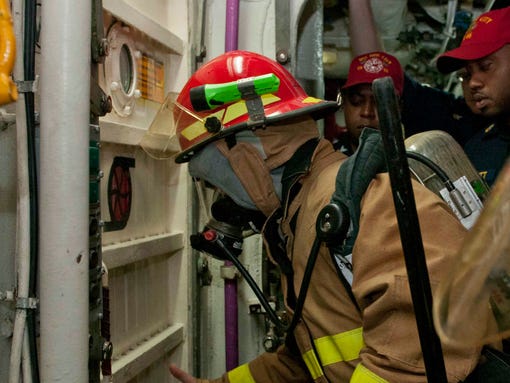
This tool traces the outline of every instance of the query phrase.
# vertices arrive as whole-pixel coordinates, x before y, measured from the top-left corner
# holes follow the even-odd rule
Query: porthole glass
[[[122,87],[125,93],[129,93],[133,83],[133,61],[132,56],[130,50],[126,44],[123,44],[120,53],[119,65],[120,67],[120,76]]]

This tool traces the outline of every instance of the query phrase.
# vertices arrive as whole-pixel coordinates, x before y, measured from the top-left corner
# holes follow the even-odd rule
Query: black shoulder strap
[[[379,173],[387,171],[381,134],[377,129],[365,128],[362,132],[359,146],[356,152],[343,163],[339,170],[336,180],[335,191],[331,199],[332,203],[339,204],[343,203],[348,209],[351,221],[351,226],[345,242],[340,250],[340,255],[345,256],[350,255],[359,230],[360,204],[362,198],[372,179]]]
[[[336,178],[335,190],[330,203],[323,208],[318,216],[316,225],[317,237],[326,243],[330,251],[331,258],[341,281],[355,306],[360,310],[352,290],[352,250],[359,230],[360,208],[361,199],[369,184],[376,174],[386,171],[386,165],[381,135],[377,130],[367,128],[361,133],[360,144],[356,152],[341,165]]]

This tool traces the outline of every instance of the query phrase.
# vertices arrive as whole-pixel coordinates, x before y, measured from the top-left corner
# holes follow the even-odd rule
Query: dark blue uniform
[[[489,185],[493,184],[509,153],[509,137],[504,135],[498,128],[485,118],[473,114],[463,99],[435,88],[422,85],[405,75],[402,108],[402,119],[407,137],[417,133],[432,130],[442,130],[452,135],[463,148],[472,163]]]
[[[464,146],[464,150],[479,172],[489,185],[493,184],[506,159],[510,153],[510,135],[499,128],[497,124],[493,124],[488,127],[477,132]]]

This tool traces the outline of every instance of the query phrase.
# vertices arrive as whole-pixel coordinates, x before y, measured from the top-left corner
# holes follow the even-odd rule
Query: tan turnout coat
[[[327,247],[322,245],[313,273],[301,319],[294,333],[299,350],[295,352],[283,344],[275,353],[265,353],[243,366],[211,382],[255,382],[264,383],[287,382],[380,382],[423,383],[427,382],[395,212],[389,177],[386,173],[377,176],[370,184],[362,200],[359,232],[353,251],[353,292],[361,312],[355,307],[340,280]],[[294,269],[294,289],[298,295],[307,259],[315,236],[316,215],[328,203],[334,191],[336,174],[346,156],[333,150],[329,142],[322,140],[314,153],[310,172],[300,179],[303,186],[288,208],[281,227],[287,239],[287,251]],[[414,181],[413,186],[432,290],[447,274],[449,262],[459,249],[466,231],[442,199]],[[479,349],[455,349],[443,344],[443,349],[449,382],[458,382],[464,379],[475,366],[479,358]],[[298,214],[294,234],[289,223],[294,214]],[[287,280],[282,280],[285,297],[287,290]]]

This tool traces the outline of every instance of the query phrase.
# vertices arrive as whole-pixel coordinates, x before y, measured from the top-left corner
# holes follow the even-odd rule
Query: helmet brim
[[[264,120],[259,122],[247,121],[231,126],[184,150],[177,154],[174,161],[179,164],[189,162],[191,158],[208,144],[245,130],[254,130],[262,128],[290,119],[306,115],[310,115],[313,119],[318,120],[323,118],[327,115],[336,111],[339,109],[339,103],[332,101],[323,101],[319,103],[284,113],[267,116]]]

